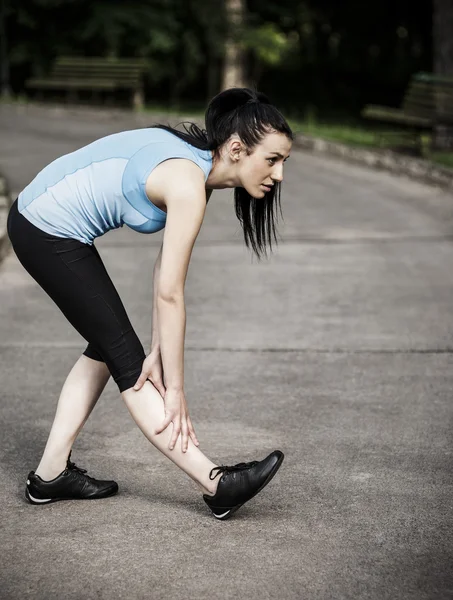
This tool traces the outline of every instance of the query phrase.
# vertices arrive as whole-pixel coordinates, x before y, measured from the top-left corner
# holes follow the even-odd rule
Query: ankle
[[[50,464],[44,463],[40,463],[38,467],[35,471],[35,474],[39,476],[42,480],[47,481],[54,479],[64,471],[66,467],[66,462],[63,463],[59,462]]]
[[[64,469],[55,471],[39,469],[35,470],[35,475],[39,476],[42,480],[47,482],[52,480],[59,476],[60,475]]]
[[[220,478],[216,478],[215,480],[209,480],[209,482],[208,487],[204,486],[200,484],[200,488],[201,488],[204,494],[211,495],[215,495],[217,490],[218,484]]]

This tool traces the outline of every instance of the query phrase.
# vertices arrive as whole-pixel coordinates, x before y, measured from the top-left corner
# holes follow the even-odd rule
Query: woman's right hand
[[[165,416],[162,425],[155,430],[156,435],[165,430],[173,422],[173,430],[168,449],[172,450],[181,432],[181,441],[182,451],[185,452],[188,447],[189,435],[195,445],[199,445],[190,417],[188,413],[188,409],[184,391],[167,388],[164,399]]]
[[[163,380],[163,368],[160,350],[156,349],[151,351],[144,361],[142,367],[142,371],[134,387],[135,392],[136,391],[140,390],[146,380],[150,380],[151,382],[163,398],[165,397],[166,389]]]

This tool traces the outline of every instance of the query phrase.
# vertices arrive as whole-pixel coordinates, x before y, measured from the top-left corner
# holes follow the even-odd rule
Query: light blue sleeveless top
[[[58,158],[43,169],[18,197],[18,210],[24,217],[41,230],[58,237],[69,237],[91,245],[95,239],[110,230],[126,225],[136,231],[144,233],[153,233],[165,228],[166,214],[149,200],[145,192],[145,184],[148,176],[159,163],[171,158],[187,158],[203,169],[206,181],[212,166],[211,151],[198,149],[164,129],[147,128],[122,132],[104,137],[76,151]]]

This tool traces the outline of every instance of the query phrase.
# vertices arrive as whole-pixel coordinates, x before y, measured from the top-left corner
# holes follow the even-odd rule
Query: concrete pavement
[[[285,222],[279,229],[283,240],[270,260],[257,265],[245,248],[232,205],[232,191],[214,192],[192,258],[187,283],[186,394],[202,451],[223,465],[261,458],[277,447],[286,453],[282,468],[266,489],[225,523],[213,520],[193,483],[149,444],[132,421],[111,380],[74,446],[72,458],[94,476],[115,478],[121,487],[118,496],[97,502],[63,502],[38,508],[26,504],[22,493],[27,472],[38,465],[64,379],[86,344],[11,253],[0,267],[0,373],[2,388],[0,420],[0,472],[2,480],[0,588],[2,598],[70,599],[95,598],[162,599],[166,598],[319,600],[332,599],[453,599],[452,471],[453,309],[453,195],[414,181],[294,150],[286,168],[282,199]],[[19,114],[9,107],[0,107],[0,165],[15,195],[49,161],[107,133],[143,125],[132,118],[95,119],[77,114]],[[152,268],[163,233],[146,236],[125,228],[102,237],[96,243],[143,344],[150,344]]]

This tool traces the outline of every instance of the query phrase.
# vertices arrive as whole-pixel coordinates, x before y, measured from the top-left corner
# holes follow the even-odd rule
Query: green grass
[[[383,130],[375,129],[367,129],[360,125],[356,125],[323,123],[310,119],[304,121],[288,119],[290,125],[295,133],[302,133],[307,135],[341,143],[351,146],[374,148],[386,148],[391,149],[397,146],[406,146],[412,141],[403,132],[393,131],[389,134]],[[423,158],[445,167],[453,168],[453,152],[430,152],[431,134],[422,134],[422,154]]]
[[[289,119],[289,123],[294,132],[335,141],[354,146],[363,146],[372,147],[376,146],[376,138],[374,132],[357,126],[350,125],[346,125],[322,123],[311,121],[302,122]]]
[[[431,160],[436,163],[450,168],[453,169],[453,153],[441,152],[431,153],[430,160]]]

